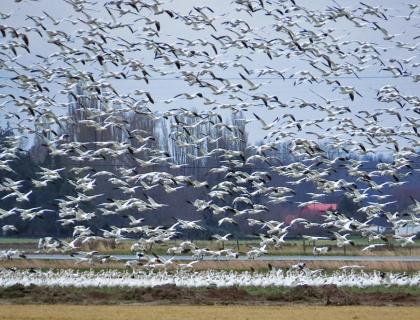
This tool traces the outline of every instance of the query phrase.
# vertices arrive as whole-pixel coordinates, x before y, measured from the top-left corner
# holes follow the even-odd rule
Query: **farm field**
[[[145,288],[137,287],[65,287],[56,286],[52,287],[32,285],[28,286],[18,285],[0,288],[0,305],[84,305],[133,305],[137,304],[146,305],[152,304],[157,305],[230,305],[281,306],[293,304],[297,306],[320,306],[324,305],[335,306],[420,306],[420,288],[415,286],[375,286],[366,288],[350,287],[338,287],[334,285],[327,285],[314,287],[303,285],[294,287],[274,286],[263,287],[259,286],[229,287],[222,288],[206,287],[189,288],[166,285]]]
[[[180,306],[92,306],[57,305],[52,306],[32,305],[19,306],[13,305],[1,305],[0,320],[39,320],[43,319],[54,320],[112,320],[116,319],[137,320],[170,320],[187,320],[191,319],[198,320],[209,320],[213,319],[222,320],[226,319],[239,320],[251,319],[302,320],[330,319],[341,320],[347,319],[370,320],[381,318],[383,320],[399,319],[416,320],[420,318],[420,307],[354,307],[350,306],[342,307],[302,306],[296,307],[284,306],[280,307],[266,306]]]
[[[358,237],[351,238],[355,245],[342,248],[336,246],[336,242],[331,240],[308,241],[298,240],[287,240],[285,244],[277,248],[271,247],[266,255],[313,255],[312,250],[313,246],[330,246],[330,251],[323,255],[407,255],[420,256],[420,239],[415,239],[415,245],[402,247],[392,240],[385,246],[376,249],[372,252],[362,252],[361,249],[368,245],[373,243],[364,238]],[[135,240],[124,240],[117,243],[111,240],[103,240],[99,241],[95,241],[84,245],[79,249],[89,251],[94,250],[102,254],[132,254],[130,248],[133,244]],[[239,252],[247,252],[250,248],[259,246],[259,239],[252,240],[230,240],[225,242],[223,246],[214,241],[204,240],[194,240],[194,243],[201,248],[207,248],[210,250],[218,250],[223,248],[233,248]],[[11,248],[19,249],[27,253],[35,252],[37,249],[38,238],[16,238],[2,237],[0,240],[0,250],[5,250]],[[182,241],[180,240],[173,240],[166,243],[153,245],[149,250],[159,255],[167,254],[167,250],[171,247],[179,245]],[[65,241],[72,241],[69,239],[61,239]]]
[[[40,260],[16,259],[5,261],[7,260],[0,261],[0,268],[10,268],[27,269],[32,268],[41,270],[56,269],[91,270],[99,270],[114,269],[123,270],[128,268],[124,262],[110,262],[92,265],[88,263],[80,263],[76,264],[74,261],[66,260]],[[336,270],[349,264],[362,266],[367,270],[400,271],[414,272],[420,270],[420,262],[390,261],[354,261],[350,262],[346,261],[307,261],[306,266],[311,269],[315,269]],[[273,267],[286,269],[297,262],[291,256],[289,261],[275,261],[253,260],[239,260],[201,261],[197,262],[194,266],[194,270],[207,270],[211,269],[218,270],[251,270],[251,268],[258,271],[269,271],[269,264]],[[169,271],[177,267],[168,267]]]

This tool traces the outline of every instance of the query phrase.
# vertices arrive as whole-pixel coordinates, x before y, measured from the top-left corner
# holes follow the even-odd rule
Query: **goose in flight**
[[[177,223],[181,229],[190,230],[194,229],[199,230],[205,230],[205,228],[197,224],[198,223],[202,220],[188,221],[176,218]]]
[[[257,115],[258,114],[253,113],[254,117],[260,122],[262,126],[261,128],[264,130],[269,130],[273,128],[279,120],[278,116],[273,122],[268,124],[261,118]]]
[[[353,241],[346,238],[350,235],[348,233],[343,235],[340,234],[336,232],[333,232],[334,235],[337,241],[337,245],[338,247],[342,247],[350,245],[354,246],[355,245]]]
[[[381,247],[385,246],[385,244],[373,244],[366,246],[360,250],[363,252],[370,252],[375,249]]]
[[[322,247],[318,247],[314,246],[313,249],[313,254],[316,255],[320,255],[327,254],[331,249],[330,247],[326,246]]]
[[[339,86],[335,88],[338,88],[340,93],[343,94],[349,95],[350,98],[353,102],[354,100],[356,95],[363,97],[354,87],[348,86]]]
[[[215,234],[211,236],[211,238],[216,240],[217,243],[223,243],[228,240],[229,237],[233,235],[229,233],[223,236],[219,235],[220,234]]]
[[[404,236],[402,236],[394,235],[395,240],[403,247],[407,246],[408,245],[414,245],[415,243],[414,239],[415,239],[417,235],[415,233],[414,235]]]

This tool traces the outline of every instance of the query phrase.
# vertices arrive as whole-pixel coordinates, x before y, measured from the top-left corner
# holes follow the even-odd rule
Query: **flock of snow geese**
[[[77,256],[80,262],[109,262],[113,257],[80,250],[83,245],[99,239],[136,239],[131,249],[139,257],[126,265],[161,269],[174,264],[174,260],[161,258],[148,251],[152,244],[168,243],[189,230],[205,230],[200,213],[212,212],[219,227],[235,224],[241,217],[260,234],[260,244],[244,253],[251,259],[264,255],[273,246],[280,247],[294,227],[329,229],[339,248],[353,245],[349,235],[359,235],[372,241],[363,251],[372,251],[389,241],[375,227],[374,219],[385,218],[393,230],[409,225],[420,226],[420,202],[413,196],[409,213],[389,212],[394,188],[399,188],[420,171],[416,166],[420,144],[419,131],[420,98],[416,96],[419,80],[420,6],[414,3],[388,8],[380,1],[351,1],[351,7],[335,1],[271,0],[234,0],[197,5],[196,1],[164,0],[65,0],[52,2],[39,0],[10,0],[11,12],[0,12],[0,122],[13,128],[14,135],[6,137],[0,150],[0,221],[16,215],[29,224],[49,212],[51,208],[31,207],[31,197],[66,175],[75,192],[57,200],[58,223],[73,230],[73,241],[66,241],[52,237],[41,238],[38,245],[40,252],[60,252]],[[122,277],[127,285],[176,282],[189,286],[213,282],[217,285],[286,283],[339,283],[362,286],[383,281],[379,275],[342,273],[331,276],[280,272],[252,277],[248,274],[210,271],[198,273],[193,281],[181,271],[174,274],[164,273],[137,279]],[[322,202],[323,197],[341,192],[358,205],[359,220],[339,212],[326,211],[323,224],[296,217],[291,222],[259,219],[257,214],[268,212],[267,205],[294,203],[300,208]],[[204,191],[202,199],[188,199],[198,213],[195,220],[178,219],[171,225],[147,225],[143,218],[157,209],[175,210],[148,193],[151,188],[161,188],[168,194],[187,188]],[[20,173],[13,169],[13,163],[33,140],[41,140],[43,149],[52,157],[67,158],[73,165],[59,168],[40,167],[29,189]],[[107,275],[86,273],[82,276],[64,272],[31,275],[32,281],[77,285],[106,285]],[[154,148],[152,133],[141,129],[133,130],[123,115],[133,114],[166,125],[168,149]],[[206,256],[237,258],[239,251],[228,247],[215,251],[200,247],[190,238],[168,249],[169,256],[189,252],[198,260]],[[208,175],[223,176],[223,181],[214,185],[180,173],[186,165],[200,165],[211,158],[223,164],[208,170]],[[82,125],[100,134],[108,130],[118,133],[120,140],[80,141],[64,130]],[[127,218],[126,226],[113,226],[93,232],[90,222],[99,215],[121,215]],[[310,182],[318,191],[307,194],[308,201],[294,201],[295,186]],[[389,161],[378,162],[374,168],[365,167],[364,157],[386,152]],[[261,141],[249,139],[244,148],[225,148],[221,138],[240,144],[246,135],[242,128]],[[27,273],[0,273],[1,284],[25,280]],[[285,164],[277,156],[280,144],[287,144],[287,152],[297,161]],[[123,194],[119,199],[101,193],[103,184],[109,184]],[[414,244],[416,235],[397,235],[393,238],[403,246]],[[76,105],[83,118],[76,124],[66,110]],[[116,165],[108,170],[92,171],[90,166],[114,161]],[[171,144],[187,154],[182,161],[171,154]],[[15,225],[3,224],[2,229],[6,234],[20,233]],[[272,185],[272,175],[288,178],[286,185]],[[389,283],[419,281],[415,278],[394,276]],[[5,259],[25,256],[22,252],[11,250],[4,252]],[[214,234],[214,240],[226,244],[231,234]],[[347,172],[346,178],[335,179],[331,177],[338,168]],[[117,165],[121,156],[131,160],[132,168]],[[2,200],[14,201],[14,208],[1,208]],[[324,254],[329,248],[315,247],[313,253]],[[100,203],[92,210],[87,210],[84,205],[91,202]],[[193,262],[179,265],[180,269],[192,269]],[[314,241],[322,239],[309,233],[303,237]],[[85,99],[95,99],[101,106],[84,103]],[[215,131],[210,135],[200,129],[209,126]],[[233,113],[238,121],[226,120]],[[333,148],[338,156],[327,154]]]
[[[134,274],[128,271],[124,272],[114,270],[88,271],[76,272],[72,270],[37,272],[30,270],[12,271],[6,270],[0,274],[0,283],[6,287],[17,285],[27,286],[31,285],[69,287],[154,287],[166,285],[175,285],[181,287],[214,287],[253,286],[264,287],[275,286],[294,287],[304,285],[316,286],[333,285],[340,287],[357,287],[361,288],[379,286],[418,286],[420,281],[420,274],[394,273],[385,274],[381,271],[369,272],[358,270],[338,270],[330,274],[326,273],[322,270],[292,269],[286,271],[279,269],[274,269],[266,273],[256,273],[248,271],[243,272],[210,270],[189,272],[185,270],[179,270],[174,273],[165,271],[153,272],[139,272]]]

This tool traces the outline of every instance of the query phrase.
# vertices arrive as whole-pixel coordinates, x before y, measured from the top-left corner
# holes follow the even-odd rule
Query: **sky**
[[[299,71],[317,73],[309,66],[310,57],[280,55],[272,60],[264,53],[260,51],[230,49],[225,52],[221,50],[214,57],[215,61],[227,64],[226,68],[211,68],[220,76],[247,88],[247,84],[241,78],[240,73],[244,74],[244,68],[232,65],[235,55],[244,54],[238,61],[254,74],[246,75],[257,84],[263,85],[255,91],[245,90],[241,95],[243,102],[252,104],[245,113],[245,117],[254,120],[247,125],[251,144],[261,140],[266,134],[254,117],[253,112],[268,122],[280,117],[279,126],[286,125],[285,113],[290,113],[303,122],[327,117],[324,113],[308,108],[277,108],[269,111],[261,102],[252,99],[252,95],[264,94],[277,96],[280,101],[290,105],[301,99],[322,104],[326,103],[318,94],[328,99],[335,100],[335,104],[349,107],[352,112],[349,116],[357,123],[364,123],[355,116],[363,109],[373,113],[375,109],[386,107],[398,107],[397,104],[380,104],[376,98],[377,90],[386,85],[396,85],[404,95],[416,95],[419,85],[410,77],[393,77],[391,72],[383,70],[383,66],[374,61],[366,64],[366,70],[358,72],[358,78],[352,74],[330,78],[337,79],[344,85],[354,86],[363,97],[357,97],[353,103],[347,95],[340,94],[338,89],[334,90],[324,82],[295,84],[296,79],[300,77]],[[378,6],[386,13],[388,20],[380,20],[380,25],[398,36],[390,41],[384,41],[382,33],[372,27],[358,28],[345,19],[330,22],[314,31],[326,33],[333,38],[351,42],[348,46],[355,49],[361,45],[353,41],[374,42],[384,62],[395,65],[388,60],[393,58],[400,60],[412,58],[411,64],[420,62],[418,55],[420,46],[411,51],[395,47],[398,41],[415,45],[420,39],[412,40],[419,32],[420,22],[418,9],[407,22],[410,1],[366,1],[362,3]],[[224,22],[238,19],[246,21],[253,29],[252,35],[257,39],[266,39],[285,38],[283,34],[273,29],[273,21],[258,11],[251,16],[243,11],[237,12],[238,5],[232,2],[219,0],[195,1],[174,0],[165,2],[164,7],[186,15],[196,6],[209,6],[214,12],[205,11],[209,16],[214,17],[214,25],[218,31],[209,28],[194,31],[180,19],[169,19],[166,14],[153,16],[149,10],[142,10],[141,14],[146,18],[157,19],[161,26],[159,37],[154,39],[163,43],[181,44],[179,38],[193,39],[202,39],[218,43],[211,35],[219,36],[226,34]],[[148,85],[142,80],[126,79],[117,80],[105,79],[116,88],[120,95],[131,94],[137,90],[149,91],[155,101],[155,105],[148,105],[154,112],[161,113],[175,107],[194,108],[202,111],[211,107],[181,98],[175,99],[176,95],[183,92],[191,94],[200,91],[206,96],[220,104],[233,103],[226,95],[213,95],[210,89],[191,87],[182,79],[181,71],[191,71],[198,72],[203,69],[203,64],[197,63],[200,59],[190,59],[197,66],[187,65],[179,71],[172,67],[164,65],[162,59],[156,60],[150,52],[143,50],[129,55],[147,65],[153,65],[169,73],[165,75],[153,74]],[[72,40],[72,47],[81,47],[80,30],[90,29],[87,25],[79,20],[87,20],[84,15],[74,11],[68,3],[61,1],[41,0],[37,1],[25,0],[18,3],[12,0],[1,0],[0,12],[11,15],[9,19],[4,19],[0,24],[21,28],[35,26],[27,16],[45,16],[45,11],[56,20],[68,19],[57,25],[47,18],[44,20],[49,30],[60,30],[66,32]],[[56,67],[62,65],[57,47],[48,43],[48,39],[42,38],[32,31],[30,37],[30,54],[21,49],[18,57],[12,62],[28,66],[41,61],[36,55],[47,56],[58,52]],[[300,1],[297,4],[310,10],[324,10],[330,6],[338,6],[356,8],[361,6],[355,1]],[[115,37],[120,37],[129,41],[139,41],[148,34],[139,27],[133,35],[127,28],[113,30],[109,35]],[[83,66],[84,70],[100,75],[112,71],[128,71],[127,67],[107,65],[101,69],[96,62]],[[112,19],[103,6],[107,1],[97,0],[89,14],[93,17],[112,23]],[[60,93],[60,88],[54,79],[49,83],[50,93],[58,103],[68,103],[68,96]],[[258,71],[267,66],[284,71],[285,80],[278,76],[268,75],[258,78]],[[292,27],[295,32],[307,32],[308,25],[304,16],[295,18],[298,24]],[[13,88],[0,88],[2,94],[11,93],[18,96],[24,94],[21,89],[12,84]],[[381,126],[394,126],[396,122],[394,116],[381,116]],[[14,75],[0,68],[0,76],[4,82],[10,84],[9,79]],[[130,23],[135,18],[130,13],[117,20],[122,23]],[[65,113],[66,108],[58,105],[54,111],[58,114]],[[2,127],[7,120],[13,124],[16,119],[7,119],[3,115],[0,119]],[[9,105],[0,111],[4,115],[14,106]],[[419,66],[410,70],[411,74],[419,74]],[[292,8],[290,1],[274,1],[274,3],[284,3]],[[343,60],[355,63],[355,59],[350,57]],[[224,117],[229,117],[229,112],[220,111]],[[213,50],[208,46],[208,52],[214,56]],[[145,19],[137,22],[144,26]],[[331,127],[338,124],[332,120]],[[273,3],[272,8],[281,7]],[[165,103],[170,99],[174,99],[172,103]],[[245,41],[253,41],[251,36]],[[279,25],[288,21],[279,21]],[[0,104],[7,99],[0,99]],[[376,17],[368,17],[374,21]],[[148,26],[154,28],[153,24]]]

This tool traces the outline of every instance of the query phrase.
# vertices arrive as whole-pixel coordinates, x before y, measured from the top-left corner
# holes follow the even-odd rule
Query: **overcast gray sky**
[[[320,83],[293,85],[300,71],[308,70],[316,74],[304,57],[284,55],[271,60],[265,53],[231,49],[224,52],[220,50],[215,60],[229,65],[226,69],[217,68],[217,74],[236,83],[241,83],[246,89],[247,85],[239,76],[239,72],[244,73],[243,69],[231,65],[232,61],[236,54],[246,54],[239,60],[254,74],[248,75],[257,84],[264,84],[257,91],[243,93],[244,102],[255,104],[245,116],[253,119],[252,112],[256,112],[268,122],[287,112],[294,114],[297,119],[305,121],[327,117],[324,113],[307,108],[281,109],[268,110],[258,101],[253,101],[250,95],[259,94],[276,95],[281,101],[286,103],[299,98],[323,104],[325,102],[310,90],[312,90],[329,99],[344,99],[335,103],[351,108],[355,123],[363,123],[354,117],[359,110],[367,110],[372,113],[376,108],[389,107],[377,102],[376,97],[377,89],[388,84],[396,85],[404,95],[417,95],[419,87],[418,82],[414,82],[412,77],[394,78],[391,72],[382,70],[383,66],[376,61],[367,64],[365,70],[358,72],[359,78],[351,74],[337,77],[343,85],[353,86],[363,95],[351,102],[347,95],[339,94],[338,90],[332,91],[324,82]],[[418,55],[420,46],[411,51],[406,49],[396,47],[398,41],[414,45],[420,40],[412,40],[419,32],[419,9],[407,21],[410,1],[370,1],[366,0],[364,3],[382,7],[389,20],[379,20],[381,26],[385,28],[392,34],[400,34],[390,41],[383,40],[383,34],[372,27],[358,28],[352,23],[344,19],[330,22],[314,31],[325,32],[341,41],[351,41],[374,42],[381,54],[382,60],[390,64],[388,60],[394,58],[401,60],[414,57],[409,65],[420,62]],[[255,38],[273,39],[283,35],[273,29],[273,20],[258,11],[251,16],[243,11],[239,12],[235,10],[238,6],[229,1],[219,0],[194,1],[174,0],[165,2],[165,8],[187,15],[193,6],[210,6],[215,12],[205,12],[213,18],[217,32],[209,29],[193,31],[180,20],[169,19],[166,14],[154,16],[147,10],[140,12],[144,16],[159,20],[161,27],[159,37],[153,39],[166,43],[179,43],[178,37],[192,40],[203,39],[214,42],[211,34],[219,36],[227,33],[223,21],[243,19],[254,29],[253,33]],[[154,60],[150,52],[144,50],[130,55],[146,64],[152,64],[170,73],[163,76],[153,75],[148,86],[142,81],[131,79],[112,80],[108,79],[121,95],[131,93],[135,90],[149,91],[157,103],[149,107],[158,113],[176,107],[196,108],[200,110],[210,107],[198,105],[196,100],[190,101],[180,98],[169,104],[163,102],[182,92],[195,93],[198,89],[189,87],[180,77],[182,71],[202,71],[202,65],[182,67],[179,72],[171,66],[164,66],[161,60]],[[78,30],[90,28],[76,19],[87,19],[84,15],[74,11],[70,5],[64,1],[41,0],[35,1],[25,0],[19,3],[12,0],[1,0],[0,12],[12,15],[0,23],[18,28],[35,26],[27,15],[43,16],[45,11],[57,20],[64,18],[78,22],[75,24],[65,21],[56,26],[49,19],[45,19],[45,24],[49,30],[61,30],[69,34],[72,40],[72,48],[80,47],[82,43],[78,37]],[[23,50],[18,50],[19,55],[15,61],[25,65],[30,65],[41,61],[35,55],[47,56],[58,52],[57,47],[32,32],[30,36],[30,55]],[[329,6],[360,7],[357,1],[312,1],[296,0],[297,4],[311,10],[324,10]],[[103,6],[106,1],[97,0],[89,14],[107,22],[113,22]],[[126,28],[110,31],[110,36],[119,36],[129,41],[141,40],[142,32],[137,29],[134,35]],[[257,80],[258,70],[266,66],[285,71],[286,81],[277,76],[264,76]],[[265,135],[257,122],[251,122],[247,127],[252,142],[259,140]],[[85,70],[100,74],[107,71],[128,71],[126,67],[106,65],[107,70],[100,70],[95,64],[84,66]],[[219,103],[232,103],[226,96],[213,96],[210,89],[201,88],[200,92]],[[67,102],[67,96],[58,94],[59,87],[50,82],[50,95],[60,102]],[[294,27],[295,32],[305,32],[308,24],[303,17],[297,19],[298,25]],[[383,116],[381,120],[381,126],[392,126],[396,124],[394,116]],[[0,74],[6,84],[13,75],[2,68]],[[2,88],[0,92],[21,95],[20,89]],[[129,14],[118,20],[126,24],[136,18]],[[419,74],[419,67],[413,68],[406,64],[407,70],[413,74]],[[9,106],[0,111],[4,114],[13,107]],[[360,44],[354,43],[348,46],[357,49]],[[356,63],[355,59],[350,57],[344,61]],[[56,108],[57,113],[63,113],[63,108]],[[214,54],[209,46],[208,53]],[[192,59],[195,63],[200,59]],[[56,66],[63,65],[59,61]],[[227,116],[227,112],[219,111]],[[375,17],[369,17],[376,21]]]

